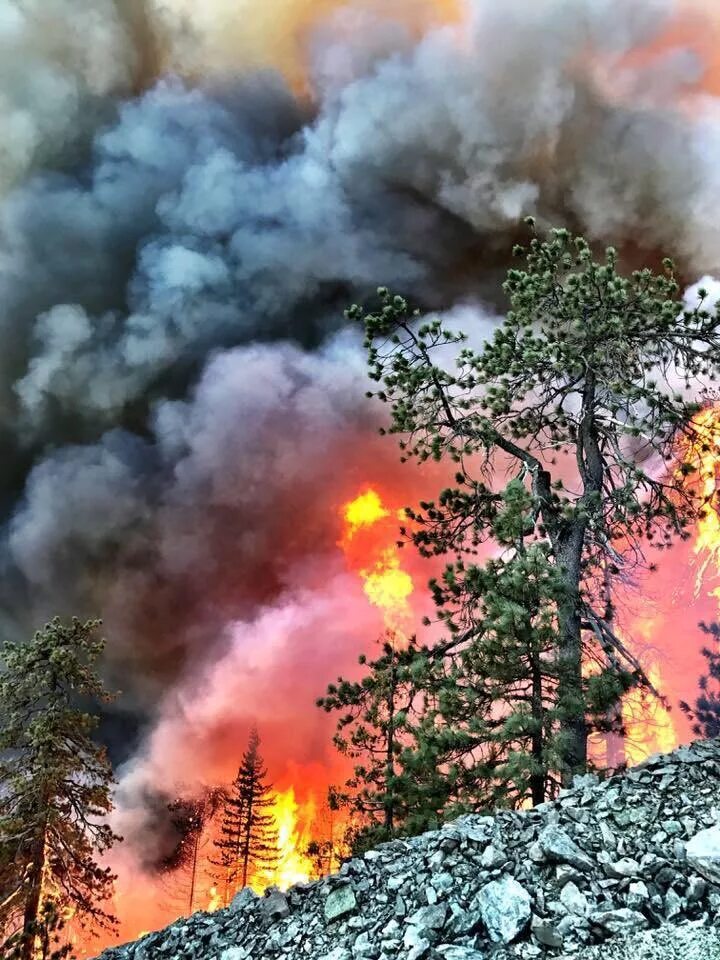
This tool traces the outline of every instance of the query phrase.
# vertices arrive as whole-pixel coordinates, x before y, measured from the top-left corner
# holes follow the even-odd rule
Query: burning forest
[[[720,587],[720,325],[720,229],[713,211],[720,184],[720,15],[705,0],[507,0],[269,0],[263,5],[222,0],[0,0],[0,304],[1,596],[3,667],[0,677],[0,939],[18,960],[88,956],[195,911],[221,909],[242,887],[283,889],[334,872],[351,851],[429,828],[461,812],[538,804],[589,767],[621,769],[715,729]]]

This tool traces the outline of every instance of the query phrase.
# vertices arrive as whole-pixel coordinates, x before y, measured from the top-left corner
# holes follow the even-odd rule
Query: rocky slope
[[[625,774],[603,781],[587,775],[553,802],[528,811],[464,817],[417,838],[394,841],[345,864],[339,874],[283,893],[272,889],[262,898],[243,890],[228,909],[211,914],[198,913],[134,943],[104,952],[102,960],[423,960],[473,960],[571,956],[581,960],[676,960],[720,960],[720,741],[710,741],[654,758]]]

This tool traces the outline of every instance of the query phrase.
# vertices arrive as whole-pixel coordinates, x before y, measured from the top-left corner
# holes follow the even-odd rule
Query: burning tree
[[[3,648],[4,673],[0,680],[0,928],[5,936],[3,956],[24,960],[66,956],[70,948],[58,946],[65,921],[71,914],[81,925],[111,927],[115,920],[103,906],[112,895],[114,876],[96,860],[118,839],[103,820],[111,809],[112,772],[104,749],[91,739],[99,719],[82,708],[87,701],[106,703],[111,699],[94,669],[105,643],[97,634],[99,622],[73,620],[68,626],[55,619],[37,632],[27,644],[7,642]]]
[[[343,836],[339,835],[342,825],[339,821],[339,814],[346,802],[346,796],[334,786],[330,786],[327,791],[326,800],[314,825],[316,836],[308,843],[305,853],[313,865],[313,874],[315,878],[325,876],[333,872],[346,853],[348,848]]]
[[[220,809],[226,797],[225,791],[220,788],[205,787],[200,794],[192,796],[180,796],[169,804],[170,822],[179,840],[173,850],[160,865],[172,896],[189,916],[194,911],[201,872],[202,848],[207,842],[206,829]]]
[[[435,593],[451,639],[438,645],[438,658],[478,646],[485,634],[475,583],[482,584],[481,567],[473,558],[482,543],[492,543],[507,494],[496,487],[496,478],[507,474],[525,489],[531,501],[522,543],[540,547],[554,571],[554,595],[547,598],[557,675],[553,697],[557,769],[565,781],[586,768],[589,703],[585,672],[588,659],[602,664],[605,678],[617,673],[616,695],[624,689],[626,675],[647,683],[636,659],[619,636],[606,602],[608,582],[628,577],[631,569],[652,566],[646,559],[648,543],[663,549],[686,532],[701,506],[683,471],[669,469],[681,433],[692,446],[707,442],[693,418],[699,408],[689,395],[715,376],[720,355],[720,318],[704,306],[705,290],[694,307],[684,308],[669,259],[658,276],[647,268],[622,277],[614,248],[607,249],[604,262],[595,263],[586,240],[555,229],[545,241],[537,237],[515,253],[525,258],[525,268],[510,270],[504,285],[511,308],[492,338],[478,349],[468,346],[466,335],[445,329],[442,319],[423,320],[405,299],[380,289],[381,308],[373,313],[353,305],[347,316],[365,323],[371,377],[382,384],[377,396],[391,406],[391,433],[401,434],[402,459],[449,461],[455,470],[455,484],[408,514],[413,524],[408,535],[424,555],[446,555],[451,559]],[[483,689],[482,656],[465,655],[479,672],[468,676],[469,690]],[[518,558],[518,546],[497,545],[505,560]],[[444,610],[445,598],[452,597],[452,609]],[[451,700],[456,680],[447,687]]]
[[[432,752],[452,779],[454,800],[449,813],[505,805],[518,806],[529,800],[538,804],[558,789],[557,771],[562,767],[564,704],[559,693],[564,671],[557,644],[556,609],[564,598],[565,584],[547,541],[534,539],[534,504],[532,494],[520,480],[514,479],[499,494],[497,510],[492,519],[492,538],[502,553],[489,559],[484,566],[457,561],[440,580],[430,581],[435,602],[450,630],[451,641],[426,650],[415,682],[434,693],[419,741],[436,745]],[[611,707],[633,683],[636,674],[599,655],[597,648],[584,644],[585,667],[580,686],[588,729],[608,732],[619,727]]]
[[[223,804],[220,837],[214,842],[219,854],[215,865],[222,867],[221,881],[224,887],[226,903],[232,891],[240,887],[245,887],[260,875],[270,877],[278,862],[278,840],[274,817],[271,811],[274,804],[272,788],[267,782],[267,772],[259,751],[260,740],[257,729],[253,728],[235,780],[228,792]]]
[[[700,677],[700,693],[692,706],[685,702],[681,702],[681,708],[693,722],[694,735],[708,738],[720,737],[720,624],[714,623],[708,625],[701,622],[700,627],[703,632],[714,641],[713,646],[704,646],[702,653],[708,664],[708,673]],[[713,683],[716,689],[712,689]]]

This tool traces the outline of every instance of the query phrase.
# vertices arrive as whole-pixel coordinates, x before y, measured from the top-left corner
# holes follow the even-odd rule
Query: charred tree
[[[180,796],[168,805],[171,826],[177,837],[177,843],[161,865],[166,888],[175,905],[189,916],[198,908],[197,899],[201,879],[208,874],[205,850],[209,842],[208,829],[221,808],[226,796],[224,789],[206,787],[201,793],[190,796]]]

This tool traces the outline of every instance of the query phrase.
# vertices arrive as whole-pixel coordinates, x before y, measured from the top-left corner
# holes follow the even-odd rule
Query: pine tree
[[[709,624],[700,623],[700,627],[704,634],[712,639],[712,646],[706,646],[701,650],[708,664],[708,672],[701,677],[699,683],[700,693],[692,706],[685,702],[681,702],[681,708],[693,723],[693,733],[699,737],[709,738],[720,737],[720,624],[715,623]]]
[[[104,749],[92,739],[99,719],[87,710],[90,703],[107,703],[111,698],[94,670],[105,643],[98,635],[99,621],[62,623],[56,618],[24,644],[5,642],[2,653],[5,671],[0,678],[0,879],[2,883],[0,927],[5,937],[3,956],[25,960],[66,954],[69,948],[57,946],[66,914],[72,913],[78,924],[104,928],[114,925],[114,919],[104,906],[112,894],[114,876],[96,860],[118,839],[104,820],[111,809],[112,772]]]
[[[525,259],[524,269],[510,269],[504,287],[511,307],[494,336],[476,351],[463,334],[445,330],[442,319],[424,319],[405,299],[380,288],[380,309],[369,313],[354,305],[347,316],[364,322],[372,378],[381,383],[377,396],[391,406],[391,433],[400,434],[403,459],[447,461],[456,471],[455,484],[410,513],[410,537],[424,555],[472,556],[481,544],[492,539],[494,521],[505,500],[494,481],[509,474],[523,484],[532,498],[532,530],[525,539],[548,545],[547,556],[563,586],[551,602],[557,631],[557,699],[561,726],[559,766],[565,782],[587,767],[588,707],[584,693],[584,651],[592,644],[604,658],[602,667],[643,678],[641,669],[604,613],[603,571],[628,582],[633,571],[650,568],[647,545],[662,549],[684,537],[702,507],[693,485],[686,482],[693,457],[680,469],[658,470],[658,464],[673,462],[681,435],[691,451],[707,448],[709,437],[695,417],[700,407],[687,398],[716,377],[720,356],[720,321],[716,310],[706,309],[707,291],[700,290],[698,303],[689,309],[680,299],[671,261],[665,260],[663,275],[644,268],[627,277],[620,274],[616,250],[608,248],[603,262],[594,262],[588,242],[561,229],[514,251]]]
[[[260,740],[257,729],[253,728],[236,777],[223,804],[219,838],[214,842],[219,855],[214,863],[222,869],[221,880],[226,891],[226,902],[231,893],[264,875],[268,880],[278,863],[278,840],[274,817],[271,812],[274,802],[271,785],[267,783],[267,772],[259,751]]]
[[[430,581],[434,599],[450,632],[450,640],[425,651],[422,675],[416,673],[417,684],[435,695],[417,739],[423,744],[434,743],[433,757],[453,785],[453,800],[444,807],[444,817],[467,811],[542,802],[557,791],[562,761],[565,705],[559,696],[563,665],[558,654],[557,608],[566,587],[552,560],[549,541],[525,541],[533,530],[533,498],[520,480],[512,480],[504,491],[492,522],[492,536],[501,551],[482,565],[458,561],[447,567],[441,579]],[[585,675],[580,689],[589,729],[605,731],[618,730],[618,723],[609,708],[634,683],[635,675],[607,662],[602,648],[584,638]]]
[[[424,788],[422,795],[426,802],[431,793],[426,783],[432,778],[433,765],[426,762],[421,767],[412,761],[421,706],[426,698],[418,692],[413,679],[412,669],[421,654],[413,638],[407,648],[401,647],[391,633],[382,638],[382,655],[369,663],[365,655],[358,658],[366,673],[360,681],[350,681],[340,677],[337,683],[329,686],[325,697],[318,699],[317,705],[327,712],[340,711],[333,743],[340,752],[355,761],[352,775],[345,784],[344,804],[358,817],[359,827],[352,832],[351,843],[354,854],[402,833],[432,825],[441,802],[432,811],[420,805],[415,773],[420,770]]]

